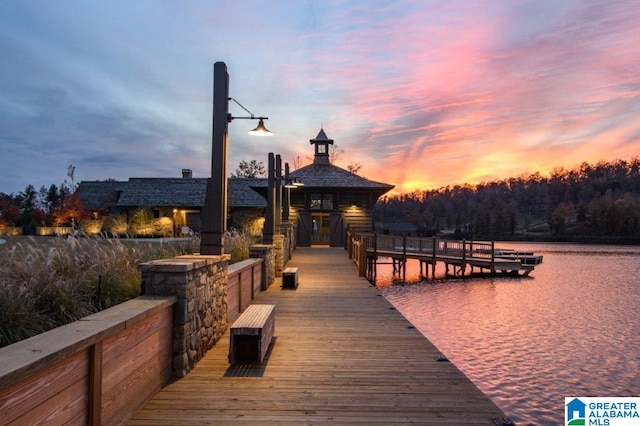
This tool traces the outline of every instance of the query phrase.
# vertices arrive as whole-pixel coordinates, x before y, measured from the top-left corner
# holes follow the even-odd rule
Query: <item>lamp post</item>
[[[289,221],[290,205],[290,189],[303,186],[303,183],[297,182],[296,178],[292,178],[289,173],[289,163],[284,163],[284,177],[282,173],[282,163],[281,156],[269,153],[268,159],[267,200],[267,206],[265,216],[265,221],[263,227],[263,244],[271,244],[275,243],[273,237],[276,231],[280,229],[282,224]]]
[[[291,187],[290,176],[289,163],[285,163],[284,168],[284,178],[285,182],[283,194],[282,199],[283,197],[282,208],[282,221],[287,222],[289,221],[290,207],[290,185]]]
[[[273,238],[276,228],[279,227],[281,219],[281,211],[278,215],[278,211],[280,208],[281,196],[278,196],[278,190],[280,189],[281,181],[281,160],[280,155],[275,155],[272,153],[268,153],[268,175],[267,198],[267,206],[263,231],[263,244],[273,244]]]
[[[214,67],[212,142],[211,176],[208,180],[203,209],[201,213],[201,232],[200,255],[220,255],[224,253],[223,242],[223,236],[226,229],[227,203],[227,157],[228,123],[235,119],[259,119],[259,125],[249,133],[253,135],[273,135],[264,126],[263,120],[269,117],[256,117],[236,100],[229,97],[229,76],[225,62],[215,62]],[[235,117],[229,114],[229,100],[232,100],[250,114],[250,117]]]
[[[282,169],[282,162],[281,157],[278,153],[275,158],[275,172],[276,176],[275,183],[275,208],[274,227],[279,230],[282,223],[282,198],[283,200],[282,191],[283,186]]]

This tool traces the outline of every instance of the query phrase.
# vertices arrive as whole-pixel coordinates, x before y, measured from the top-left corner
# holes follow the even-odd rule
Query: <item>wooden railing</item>
[[[436,262],[443,262],[447,268],[447,275],[449,264],[454,266],[454,275],[464,276],[465,270],[467,266],[482,268],[495,274],[496,251],[493,242],[461,241],[439,239],[435,237],[426,238],[369,233],[363,234],[348,233],[348,242],[347,247],[350,257],[358,266],[360,276],[364,276],[375,281],[376,267],[378,256],[392,258],[394,266],[394,271],[402,272],[403,280],[406,273],[406,262],[408,258],[419,259],[421,263],[421,269],[423,264],[431,267],[432,277],[435,277]],[[509,270],[520,270],[520,262],[510,262],[503,259],[501,266]]]
[[[228,269],[227,286],[227,316],[230,325],[247,307],[261,290],[263,259],[253,258],[229,265]]]
[[[0,349],[0,424],[118,424],[126,420],[172,378],[172,325],[174,297],[156,297],[142,296],[74,322]]]
[[[172,379],[174,314],[175,296],[142,296],[74,322],[0,349],[0,424],[122,424],[147,401]],[[249,259],[229,266],[227,277],[227,303],[229,324],[238,316],[261,290],[263,259]]]
[[[367,260],[367,245],[366,236],[363,234],[354,234],[349,231],[347,233],[347,249],[350,259],[352,259],[358,268],[358,273],[360,277],[366,276]]]
[[[463,256],[479,258],[491,258],[493,251],[493,242],[488,242],[468,241],[464,240],[458,241],[438,239],[437,237],[427,238],[373,234],[363,235],[367,245],[367,250],[372,251],[378,251],[382,252],[386,251],[414,253],[414,254]]]

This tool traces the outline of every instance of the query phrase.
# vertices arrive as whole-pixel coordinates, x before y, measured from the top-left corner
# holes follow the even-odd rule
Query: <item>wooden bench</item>
[[[263,305],[255,304],[248,307],[233,324],[230,329],[230,341],[229,354],[228,358],[230,363],[238,362],[247,363],[262,363],[274,336],[275,322],[275,305]]]
[[[298,285],[298,267],[288,267],[283,270],[282,275],[282,289],[296,289]]]

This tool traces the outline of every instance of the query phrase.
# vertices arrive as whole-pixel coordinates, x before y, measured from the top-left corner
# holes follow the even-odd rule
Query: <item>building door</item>
[[[329,245],[330,239],[330,213],[312,213],[312,223],[311,230],[312,228],[311,245]]]
[[[343,222],[343,216],[342,212],[331,212],[330,215],[330,247],[345,247],[345,234]]]

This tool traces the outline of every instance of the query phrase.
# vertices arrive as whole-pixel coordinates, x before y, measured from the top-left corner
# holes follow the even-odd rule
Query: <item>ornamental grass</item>
[[[257,242],[257,238],[246,232],[236,230],[235,228],[225,232],[224,239],[224,251],[231,256],[230,263],[235,263],[249,258],[249,247]]]
[[[136,297],[140,294],[141,276],[137,268],[139,263],[194,252],[200,242],[196,240],[176,242],[139,242],[135,240],[127,240],[96,238],[65,238],[49,237],[27,238],[8,238],[5,244],[0,245],[0,347],[19,341]]]

